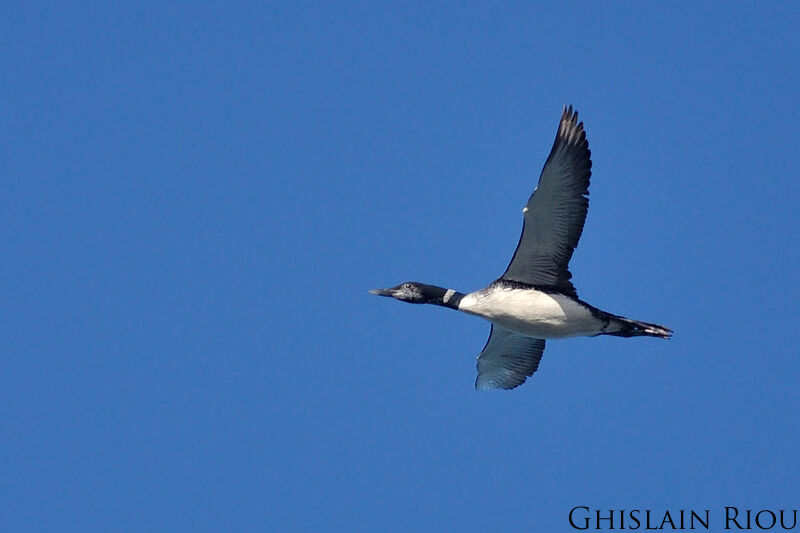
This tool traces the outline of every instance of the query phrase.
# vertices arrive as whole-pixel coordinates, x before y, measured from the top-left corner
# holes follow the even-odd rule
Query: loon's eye
[[[404,288],[410,289],[411,288],[411,284],[407,283],[404,286]]]

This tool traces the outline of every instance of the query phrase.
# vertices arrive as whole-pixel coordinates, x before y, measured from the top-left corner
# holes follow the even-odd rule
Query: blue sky
[[[795,345],[800,309],[797,125],[800,114],[800,7],[790,2],[364,4],[320,3],[112,3],[27,3],[6,4],[0,21],[0,167],[2,178],[0,290],[0,467],[0,529],[10,531],[568,531],[567,511],[578,504],[598,508],[797,508],[800,495],[798,351]],[[595,338],[550,342],[535,378],[509,394],[474,392],[475,356],[484,344],[489,324],[445,309],[405,305],[368,295],[368,290],[414,279],[466,291],[482,287],[503,272],[518,240],[522,207],[536,182],[564,104],[574,104],[585,122],[594,162],[589,217],[571,268],[581,298],[612,312],[672,326],[674,340]]]

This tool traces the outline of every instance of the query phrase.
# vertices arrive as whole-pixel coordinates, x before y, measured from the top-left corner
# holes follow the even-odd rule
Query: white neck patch
[[[443,303],[448,303],[450,299],[455,293],[455,291],[451,289],[448,289],[444,295],[443,298]]]

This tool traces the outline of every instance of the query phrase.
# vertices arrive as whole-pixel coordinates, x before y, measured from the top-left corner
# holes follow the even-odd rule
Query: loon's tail
[[[629,319],[623,317],[615,316],[610,319],[610,331],[604,332],[605,334],[622,337],[647,336],[669,339],[673,333],[670,328],[656,324]]]

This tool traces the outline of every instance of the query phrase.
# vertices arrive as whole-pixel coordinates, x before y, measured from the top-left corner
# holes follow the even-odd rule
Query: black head
[[[415,282],[406,282],[391,288],[370,290],[371,294],[390,297],[410,303],[427,303],[430,299],[430,295],[426,296],[426,292],[425,288],[430,286]]]
[[[377,295],[391,297],[405,302],[421,304],[430,303],[441,303],[444,296],[447,291],[440,287],[414,282],[406,282],[391,288],[370,290],[369,293]]]

